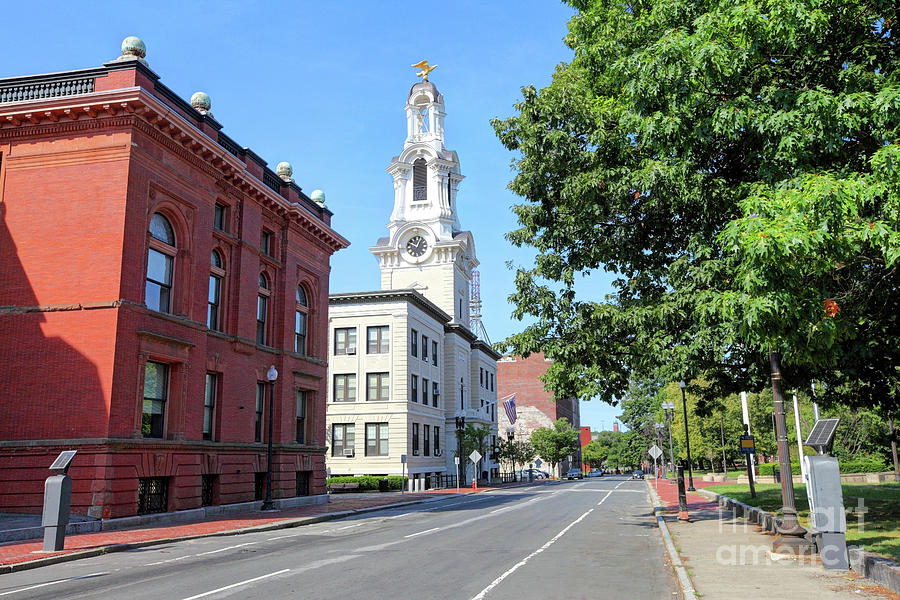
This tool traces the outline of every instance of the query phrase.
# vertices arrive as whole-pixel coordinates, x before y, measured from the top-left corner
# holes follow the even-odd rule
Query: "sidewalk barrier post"
[[[678,497],[679,501],[679,511],[678,520],[683,521],[689,521],[689,516],[687,506],[686,493],[684,475],[684,465],[677,466]]]

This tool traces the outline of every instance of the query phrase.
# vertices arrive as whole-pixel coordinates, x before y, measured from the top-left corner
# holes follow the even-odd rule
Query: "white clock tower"
[[[393,158],[387,170],[394,179],[394,205],[388,225],[389,236],[378,240],[378,244],[370,249],[381,264],[381,290],[416,289],[452,317],[453,322],[469,326],[469,289],[473,270],[478,264],[471,232],[461,230],[456,203],[458,183],[462,180],[457,153],[444,147],[444,98],[426,76],[425,80],[412,86],[405,107],[407,115],[407,134],[402,153]]]

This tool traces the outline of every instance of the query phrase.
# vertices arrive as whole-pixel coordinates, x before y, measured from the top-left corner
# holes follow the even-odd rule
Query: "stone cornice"
[[[451,317],[423,295],[415,290],[411,289],[399,289],[397,290],[387,290],[360,292],[333,294],[329,295],[329,306],[376,303],[401,302],[409,302],[425,312],[438,321],[446,325],[450,321]]]
[[[0,139],[59,134],[101,127],[133,125],[161,142],[165,137],[173,143],[165,144],[183,156],[192,155],[196,160],[191,161],[216,178],[222,180],[309,234],[333,252],[349,246],[349,242],[303,206],[290,202],[272,190],[256,177],[248,172],[244,163],[169,106],[143,88],[132,87],[115,90],[21,102],[0,104]]]

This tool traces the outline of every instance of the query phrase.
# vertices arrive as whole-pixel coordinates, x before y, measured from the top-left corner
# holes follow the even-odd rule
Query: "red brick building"
[[[498,362],[498,404],[502,406],[502,402],[511,395],[515,395],[517,415],[515,424],[511,426],[505,411],[499,409],[498,430],[501,436],[506,434],[510,428],[514,429],[515,439],[528,440],[535,429],[552,426],[557,419],[566,418],[571,426],[578,430],[580,426],[580,413],[577,399],[571,398],[556,399],[552,394],[544,389],[544,384],[540,379],[552,363],[541,352],[525,358],[518,356],[501,358]],[[570,467],[568,461],[564,461],[558,468],[562,474]],[[581,463],[579,447],[577,457],[573,457],[572,465],[577,467]],[[548,464],[541,469],[549,470]]]
[[[324,472],[328,286],[331,254],[349,244],[330,227],[331,211],[308,197],[292,180],[286,163],[274,174],[260,157],[227,137],[209,111],[208,96],[195,94],[190,105],[164,86],[144,60],[141,40],[127,38],[121,58],[97,68],[0,80],[0,328],[0,512],[39,512],[48,465],[63,448],[79,451],[68,474],[73,478],[72,512],[104,518],[258,500],[265,484],[269,389],[265,372],[274,365],[279,374],[274,386],[274,498],[324,494]]]

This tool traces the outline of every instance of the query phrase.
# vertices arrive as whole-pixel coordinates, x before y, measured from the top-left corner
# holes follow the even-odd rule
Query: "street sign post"
[[[477,490],[478,472],[478,461],[483,457],[477,450],[473,450],[473,452],[469,455],[469,459],[473,462],[474,471],[473,484],[473,489]]]
[[[406,483],[406,472],[407,454],[401,454],[401,469],[402,467],[400,487],[401,491],[401,497],[403,496]]]
[[[743,455],[744,453],[747,466],[748,476],[751,495],[752,499],[756,497],[752,464],[752,458],[755,453],[755,441],[753,436],[748,434],[740,436],[740,450]],[[749,425],[745,425],[747,431],[749,432]]]
[[[459,490],[460,473],[460,460],[459,456],[455,456],[454,459],[456,467],[457,483],[457,492],[459,495],[460,489]]]
[[[657,459],[663,452],[656,444],[652,444],[654,445],[648,450],[649,455],[653,458],[654,462],[655,472],[655,483],[658,489],[659,471],[659,467]]]

